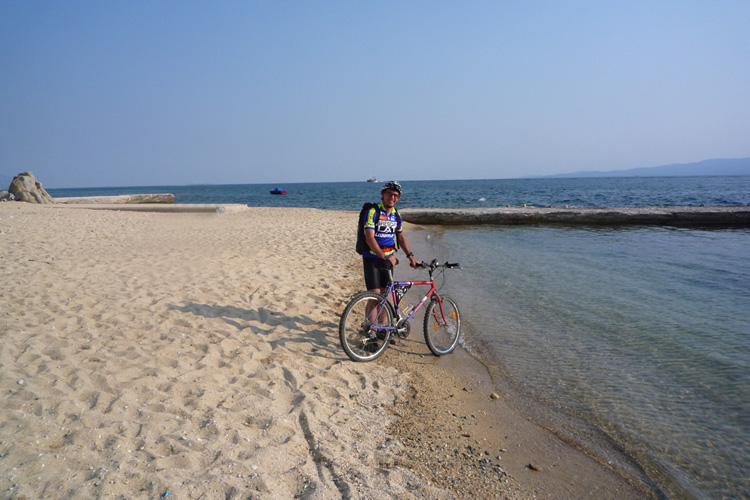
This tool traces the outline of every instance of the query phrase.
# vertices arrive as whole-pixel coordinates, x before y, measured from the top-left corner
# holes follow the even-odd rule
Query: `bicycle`
[[[432,353],[437,356],[449,354],[454,350],[459,340],[461,321],[459,309],[455,299],[446,295],[439,295],[433,275],[437,270],[441,275],[446,269],[459,267],[458,263],[439,264],[434,260],[428,264],[422,261],[418,267],[428,269],[429,281],[395,281],[389,268],[389,282],[383,294],[367,291],[356,293],[346,306],[341,316],[339,324],[339,338],[344,351],[351,360],[360,362],[373,361],[384,353],[394,334],[401,338],[406,338],[410,332],[410,321],[416,312],[429,300],[425,313],[423,326],[425,342]],[[417,305],[402,312],[399,308],[403,297],[412,286],[430,286],[428,290]]]

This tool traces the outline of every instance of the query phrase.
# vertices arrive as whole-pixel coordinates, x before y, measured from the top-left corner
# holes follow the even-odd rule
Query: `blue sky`
[[[405,180],[526,177],[586,170],[611,170],[691,162],[711,158],[750,158],[750,4],[747,0],[592,2],[563,1],[297,2],[118,2],[57,2],[1,0],[0,15],[0,189],[6,189],[14,174],[31,169],[46,188],[70,187],[355,181],[373,176]]]

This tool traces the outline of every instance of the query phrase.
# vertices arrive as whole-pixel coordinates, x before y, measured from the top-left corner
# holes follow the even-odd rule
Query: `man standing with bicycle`
[[[438,357],[452,352],[458,343],[460,328],[460,315],[455,300],[447,296],[440,297],[435,286],[433,275],[436,269],[456,268],[459,264],[438,264],[435,259],[428,265],[421,263],[415,258],[403,233],[402,221],[395,206],[401,195],[401,185],[397,182],[391,181],[382,186],[380,204],[364,204],[360,213],[357,237],[356,251],[363,256],[364,276],[367,290],[353,295],[343,311],[339,324],[339,340],[348,357],[354,361],[372,361],[382,355],[389,343],[395,343],[394,336],[406,339],[410,330],[410,321],[416,312],[427,302],[423,324],[425,339],[429,349]],[[428,269],[430,281],[392,281],[390,269],[398,263],[395,254],[399,246],[404,250],[412,268],[424,267]],[[402,297],[412,285],[431,287],[414,309],[405,307]]]
[[[401,185],[396,181],[389,181],[382,186],[381,193],[381,203],[369,210],[365,217],[364,224],[364,235],[368,248],[362,253],[365,283],[367,290],[382,293],[385,289],[389,280],[388,270],[397,264],[396,251],[399,247],[404,250],[412,268],[417,268],[419,263],[411,251],[402,227],[402,220],[395,207],[401,195]]]

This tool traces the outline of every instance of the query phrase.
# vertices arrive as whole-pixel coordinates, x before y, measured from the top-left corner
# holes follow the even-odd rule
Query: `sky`
[[[359,181],[372,177],[404,180],[514,178],[591,170],[616,170],[724,158],[750,158],[750,4],[747,0],[697,1],[408,1],[161,1],[157,2],[0,0],[0,191],[19,173],[30,170],[46,188]]]

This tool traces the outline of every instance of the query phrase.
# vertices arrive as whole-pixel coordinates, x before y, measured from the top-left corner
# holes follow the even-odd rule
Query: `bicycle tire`
[[[443,311],[445,315],[445,321],[444,319],[437,299],[431,300],[426,309],[424,319],[424,335],[426,344],[432,353],[437,356],[445,355],[451,353],[457,345],[459,340],[461,323],[461,317],[457,303],[451,296],[442,296]]]
[[[385,315],[384,320],[381,324],[388,326],[393,326],[395,313],[392,306],[382,295],[372,292],[360,292],[352,297],[342,313],[339,324],[339,337],[342,348],[350,359],[357,362],[366,362],[375,360],[382,355],[389,344],[391,336],[393,330],[378,330],[370,325],[365,326],[368,311],[378,310],[382,309]],[[382,308],[384,299],[386,305]]]

